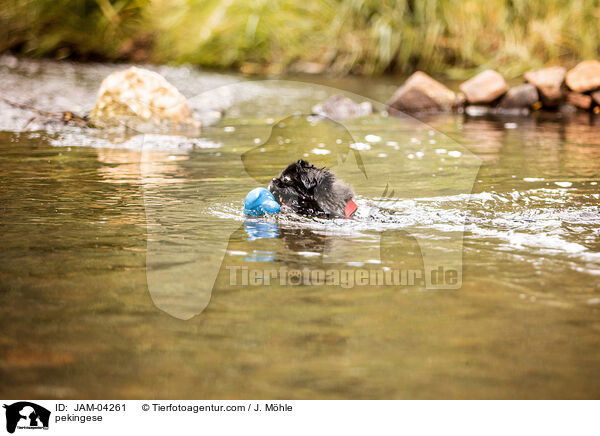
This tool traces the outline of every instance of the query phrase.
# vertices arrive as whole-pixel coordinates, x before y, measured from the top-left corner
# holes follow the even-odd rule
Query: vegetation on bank
[[[230,68],[252,73],[277,73],[289,71],[347,73],[370,75],[386,73],[409,73],[417,69],[460,79],[478,69],[493,68],[510,77],[547,65],[571,65],[582,59],[598,58],[600,42],[600,0],[396,0],[380,1],[358,0],[15,0],[2,0],[0,7],[0,51],[9,50],[23,55],[79,59],[147,61],[161,63],[187,63],[212,68]]]

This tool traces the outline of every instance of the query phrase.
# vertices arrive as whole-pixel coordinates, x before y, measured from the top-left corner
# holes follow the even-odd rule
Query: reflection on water
[[[244,227],[247,233],[249,242],[250,241],[263,238],[276,238],[280,236],[279,229],[277,223],[260,220],[248,220],[244,222]]]
[[[373,116],[344,125],[345,130],[317,123],[313,127],[271,129],[269,122],[241,107],[218,126],[205,129],[201,138],[162,135],[114,139],[76,129],[55,132],[10,130],[25,115],[9,111],[0,134],[0,225],[3,243],[0,266],[0,304],[2,308],[0,350],[1,393],[6,397],[54,398],[597,398],[600,392],[597,370],[600,364],[600,141],[596,117],[575,115],[573,120],[536,118],[512,119],[439,116],[418,121]],[[249,220],[241,214],[243,196],[263,178],[271,177],[301,152],[310,161],[334,157],[338,138],[351,150],[346,160],[336,161],[335,173],[353,184],[363,214],[352,220],[315,220],[288,214]],[[354,286],[282,284],[240,286],[231,282],[231,267],[257,271],[317,269],[351,271],[423,270],[425,263],[454,250],[457,238],[461,240],[462,287],[455,291],[425,291],[422,283],[409,286]],[[62,80],[74,82],[83,102],[95,90],[97,73],[84,67],[73,76],[52,64],[37,72],[45,83],[34,90],[42,103],[61,102]],[[190,92],[206,78],[200,72],[169,70],[175,85]],[[308,107],[321,97],[290,88],[282,91],[286,106]],[[2,67],[1,83],[26,90],[34,78]],[[193,317],[196,294],[181,294],[210,283],[212,293],[206,310]],[[280,96],[267,88],[259,110],[279,109]],[[160,277],[163,294],[149,293],[151,277]],[[163,308],[193,315],[187,322],[170,316]],[[366,91],[378,96],[380,84],[371,81]],[[147,253],[159,245],[161,255],[147,260]],[[298,140],[298,148],[285,148],[286,138]],[[215,277],[206,277],[205,265],[215,266]],[[463,187],[473,172],[473,190]],[[242,171],[251,160],[254,173]],[[358,151],[365,171],[356,164]],[[261,93],[256,83],[252,99]]]

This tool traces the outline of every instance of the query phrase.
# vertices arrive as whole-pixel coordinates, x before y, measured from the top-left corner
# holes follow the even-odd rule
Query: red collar
[[[351,218],[352,216],[356,211],[358,207],[355,202],[354,203],[351,199],[347,204],[344,211],[344,214],[347,219]]]

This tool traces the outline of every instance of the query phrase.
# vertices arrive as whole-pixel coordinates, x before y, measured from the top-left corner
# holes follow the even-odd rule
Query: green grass
[[[211,68],[238,69],[249,72],[273,73],[306,69],[307,65],[337,74],[357,74],[408,73],[418,69],[459,79],[481,68],[494,68],[512,78],[531,68],[559,64],[569,66],[582,59],[598,58],[600,39],[600,0],[408,0],[386,1],[352,0],[86,0],[4,0],[0,8],[0,50],[9,49],[26,55],[117,60],[148,60],[160,63],[189,63]]]

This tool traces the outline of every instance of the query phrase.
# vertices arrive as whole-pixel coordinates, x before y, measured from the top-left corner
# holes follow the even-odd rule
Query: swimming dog
[[[303,160],[299,160],[287,166],[277,177],[272,179],[268,187],[269,191],[273,194],[277,202],[290,208],[298,214],[325,218],[351,218],[358,206],[353,202],[354,193],[352,187],[336,177],[334,173],[324,168],[318,168]]]

